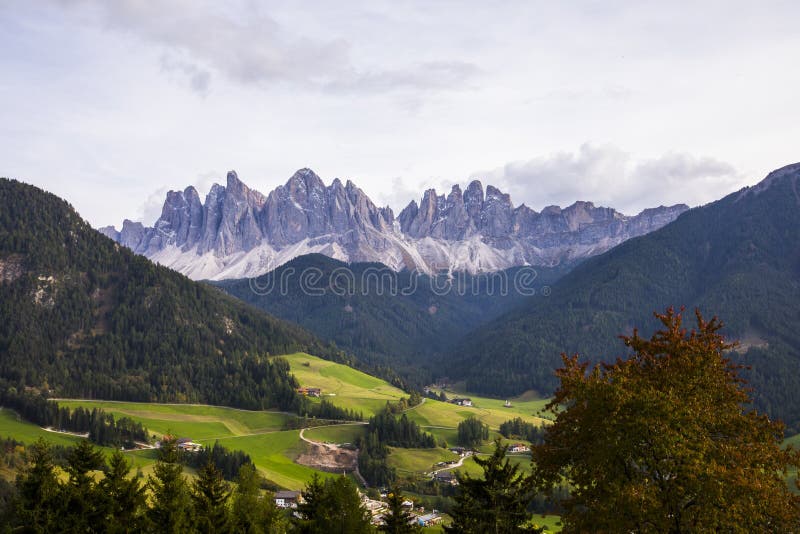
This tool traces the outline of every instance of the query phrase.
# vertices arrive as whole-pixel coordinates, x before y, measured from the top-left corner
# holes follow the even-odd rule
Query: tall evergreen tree
[[[198,472],[198,478],[194,481],[192,489],[192,496],[195,526],[200,533],[207,534],[223,533],[229,529],[229,513],[227,504],[231,494],[229,485],[224,481],[222,472],[210,461]]]
[[[240,468],[236,487],[233,494],[232,501],[231,526],[234,531],[250,534],[281,534],[287,530],[288,522],[276,505],[270,492],[261,497],[259,489],[261,478],[252,463],[247,463]]]
[[[121,452],[115,451],[109,460],[109,465],[104,477],[99,484],[101,490],[108,499],[108,504],[106,522],[106,530],[110,533],[119,533],[140,532],[144,529],[145,523],[144,511],[146,504],[145,490],[137,477],[130,477],[130,465]]]
[[[68,453],[66,470],[69,476],[68,483],[62,490],[64,503],[66,508],[61,520],[60,525],[64,530],[76,532],[84,532],[93,530],[102,525],[107,514],[107,502],[106,495],[98,489],[95,479],[91,472],[105,466],[104,456],[101,451],[96,448],[87,440],[82,440]]]
[[[191,507],[191,501],[186,480],[182,473],[183,470],[175,439],[167,439],[162,442],[158,460],[154,468],[154,473],[148,477],[148,487],[151,493],[152,504],[148,512],[148,516],[155,531],[178,534],[188,531],[192,526],[189,514]]]
[[[391,488],[387,498],[388,511],[384,516],[384,524],[380,526],[379,530],[384,533],[391,534],[417,534],[422,532],[421,527],[414,522],[414,516],[407,510],[403,506],[404,498],[397,487]]]
[[[298,506],[298,513],[299,517],[294,520],[295,527],[301,532],[311,534],[361,534],[374,532],[370,515],[363,506],[355,484],[346,477],[342,476],[322,482],[320,478],[315,474],[303,493],[304,503]]]
[[[483,469],[483,478],[473,478],[468,475],[458,476],[459,490],[455,498],[456,504],[452,512],[454,520],[451,525],[445,527],[446,532],[456,534],[508,534],[532,531],[527,527],[532,515],[526,510],[533,497],[532,486],[529,479],[519,472],[519,465],[511,464],[506,455],[507,446],[502,445],[499,439],[495,441],[495,450],[489,459],[474,458],[475,462]]]
[[[17,509],[17,515],[25,530],[32,532],[52,532],[58,529],[58,512],[61,507],[60,496],[60,489],[49,444],[43,438],[39,438],[28,450],[30,464],[17,478],[16,483],[19,493],[19,499]]]

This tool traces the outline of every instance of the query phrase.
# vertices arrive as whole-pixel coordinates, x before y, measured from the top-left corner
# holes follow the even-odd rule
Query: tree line
[[[40,395],[28,393],[18,393],[15,388],[0,390],[0,405],[13,409],[25,419],[42,427],[51,427],[57,430],[78,433],[87,433],[90,440],[99,445],[104,446],[134,448],[136,442],[148,442],[149,438],[142,424],[126,417],[117,418],[101,409],[95,408],[90,410],[82,407],[71,409],[59,406],[56,401],[51,401]]]
[[[392,404],[387,402],[386,406],[379,412],[369,419],[368,427],[366,435],[358,439],[356,444],[360,451],[358,460],[359,472],[372,485],[387,485],[393,483],[396,479],[396,471],[387,465],[389,451],[388,447],[417,448],[434,448],[437,444],[435,439],[430,433],[424,432],[416,422],[410,420],[405,413],[397,416],[398,411],[409,404],[405,399],[401,399],[401,403]],[[418,402],[422,400],[417,396]]]
[[[544,440],[545,430],[543,426],[538,425],[525,421],[522,418],[518,417],[500,424],[499,431],[503,437],[511,439],[522,439],[528,441],[533,445],[541,444]]]

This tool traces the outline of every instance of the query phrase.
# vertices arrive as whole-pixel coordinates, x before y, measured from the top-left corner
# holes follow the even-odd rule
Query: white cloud
[[[323,90],[336,93],[384,93],[407,89],[418,90],[458,90],[479,71],[474,65],[461,61],[444,60],[413,62],[401,67],[354,65],[350,43],[342,38],[303,35],[303,25],[286,27],[262,10],[256,2],[234,2],[227,11],[220,4],[186,0],[166,0],[156,3],[143,2],[136,0],[55,0],[71,12],[77,11],[91,23],[99,24],[111,30],[127,32],[149,43],[163,48],[160,67],[166,72],[185,76],[191,89],[203,95],[208,93],[212,69],[233,81],[249,85],[268,86],[276,84],[288,84],[299,88]]]
[[[536,210],[551,204],[565,206],[577,200],[587,200],[632,214],[648,207],[681,203],[699,205],[716,199],[747,183],[747,179],[730,164],[710,158],[675,152],[665,154],[656,158],[640,159],[613,145],[596,145],[585,143],[575,152],[559,152],[522,161],[511,162],[498,169],[472,175],[507,190],[517,204],[524,202]]]
[[[163,205],[169,188],[165,187],[162,187],[152,192],[147,198],[139,207],[135,216],[125,216],[125,218],[129,218],[135,221],[139,221],[148,226],[152,226],[161,214]]]

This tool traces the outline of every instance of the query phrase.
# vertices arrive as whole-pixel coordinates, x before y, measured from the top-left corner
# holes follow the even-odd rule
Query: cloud
[[[160,216],[165,199],[168,191],[168,187],[162,187],[152,192],[147,198],[139,207],[133,220],[141,222],[147,226],[152,226]]]
[[[715,159],[677,152],[670,152],[656,158],[638,159],[614,145],[595,145],[586,143],[574,152],[560,152],[523,161],[512,162],[492,171],[474,174],[472,178],[480,178],[507,190],[517,204],[524,202],[535,209],[554,204],[565,206],[577,200],[586,200],[631,214],[648,207],[681,203],[697,205],[715,200],[745,184],[746,180],[732,165]]]
[[[205,3],[189,0],[165,0],[156,4],[137,0],[54,0],[73,12],[81,7],[80,15],[111,30],[126,32],[162,48],[161,63],[162,70],[172,75],[179,74],[187,78],[190,88],[202,95],[208,94],[212,70],[235,82],[247,85],[265,86],[280,84],[339,93],[385,93],[408,89],[442,90],[459,88],[479,70],[466,62],[440,60],[416,63],[396,68],[360,67],[353,64],[350,42],[340,38],[309,37],[301,34],[298,27],[285,27],[263,11],[253,2],[241,2],[226,10],[221,4]]]
[[[165,53],[160,60],[162,71],[180,75],[186,79],[191,90],[203,97],[207,96],[210,88],[211,74],[209,71],[201,68],[195,64],[175,57]]]
[[[416,64],[404,69],[392,70],[370,70],[363,72],[355,72],[350,76],[335,80],[326,85],[324,89],[334,93],[363,91],[367,92],[380,93],[406,89],[463,89],[475,77],[480,73],[480,69],[471,63],[456,61],[436,61]]]

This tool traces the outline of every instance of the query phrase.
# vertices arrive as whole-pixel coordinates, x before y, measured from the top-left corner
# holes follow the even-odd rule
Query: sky
[[[757,182],[772,170],[800,160],[800,2],[499,1],[274,1],[0,0],[0,174],[40,186],[68,200],[93,226],[119,225],[124,217],[153,224],[167,191],[195,185],[203,195],[232,168],[250,186],[265,193],[284,183],[299,168],[310,167],[328,184],[336,177],[354,180],[378,205],[390,205],[396,213],[431,186],[444,193],[475,178],[510,193],[515,205],[524,203],[534,209],[586,200],[633,214],[646,207],[679,203],[700,205]]]

